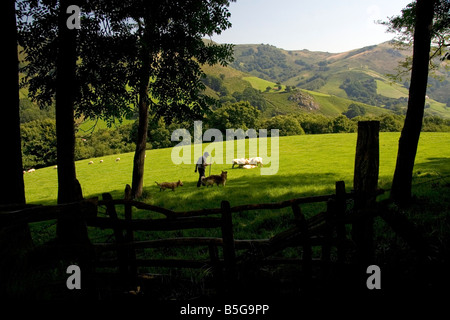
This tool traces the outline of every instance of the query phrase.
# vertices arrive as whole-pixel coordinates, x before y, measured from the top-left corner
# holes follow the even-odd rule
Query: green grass
[[[392,84],[378,79],[377,81],[376,79],[377,87],[377,94],[379,94],[386,97],[398,99],[404,97],[408,97],[408,89],[404,88],[404,87],[397,84]]]
[[[228,170],[228,181],[225,187],[196,188],[197,175],[192,164],[173,165],[171,161],[172,149],[147,150],[145,177],[145,196],[142,201],[178,211],[219,207],[222,200],[228,200],[232,206],[245,204],[275,202],[303,196],[333,193],[336,180],[344,180],[348,192],[352,189],[353,169],[357,134],[346,134],[309,135],[281,137],[279,143],[279,169],[276,175],[260,175],[262,169],[232,169],[230,164],[213,164],[211,173],[216,174],[223,170]],[[426,201],[420,199],[412,212],[412,218],[442,243],[448,240],[448,211],[445,207],[450,201],[448,194],[450,167],[450,133],[422,133],[416,160],[413,183],[415,192],[426,197]],[[102,157],[105,162],[99,163],[100,158],[92,159],[94,164],[88,164],[91,159],[76,162],[77,174],[86,198],[99,195],[104,192],[111,192],[114,198],[122,198],[125,185],[131,183],[133,153]],[[236,239],[262,239],[272,237],[292,225],[292,211],[288,208],[280,211],[260,210],[233,214],[234,235]],[[65,267],[69,262],[61,261],[56,265],[49,266],[49,271],[32,270],[19,276],[22,282],[16,283],[16,295],[38,296],[42,299],[62,296],[51,289],[66,280]],[[25,175],[26,194],[28,203],[55,204],[57,192],[56,169],[49,167]],[[379,187],[389,188],[394,170],[399,133],[380,133],[380,170]],[[208,259],[208,249],[197,247],[181,248],[164,248],[138,250],[138,259]],[[135,240],[159,239],[184,236],[207,237],[220,237],[220,229],[196,229],[180,231],[134,232]],[[140,268],[140,272],[164,274],[190,279],[192,287],[201,288],[211,273],[207,270],[178,270],[159,268]],[[54,222],[30,223],[33,240],[36,245],[49,241],[55,237],[56,226]],[[376,222],[378,245],[390,246],[397,238],[385,224]],[[89,235],[92,242],[111,242],[114,238],[113,231],[89,227]],[[182,179],[185,185],[173,191],[160,192],[154,181],[174,181]],[[325,203],[302,206],[302,212],[307,216],[325,210]],[[136,218],[157,218],[156,214],[134,209],[133,214]],[[282,252],[285,257],[298,257],[296,249]],[[431,183],[426,182],[441,178],[442,187],[433,188]],[[105,216],[105,209],[100,207],[99,216]],[[118,205],[118,214],[123,216],[123,209]],[[219,160],[217,150],[213,153],[214,159]],[[380,236],[388,238],[381,243]],[[269,152],[271,157],[277,152]],[[169,283],[163,288],[171,288]],[[114,161],[119,156],[121,161]],[[216,147],[222,146],[217,142]],[[68,294],[66,289],[63,294]]]
[[[232,206],[251,203],[275,202],[301,196],[329,193],[333,191],[335,181],[344,180],[349,191],[352,186],[356,134],[328,134],[279,137],[279,169],[276,175],[261,175],[261,168],[250,170],[231,168],[231,164],[213,164],[211,174],[220,174],[221,170],[228,170],[228,181],[226,187],[196,188],[196,182],[198,177],[193,164],[174,165],[171,160],[171,148],[147,151],[144,179],[145,201],[174,210],[189,210],[220,206],[220,200],[229,200]],[[85,197],[97,196],[104,192],[111,192],[114,198],[122,198],[126,184],[131,184],[131,179],[134,153],[123,154],[103,157],[104,163],[99,162],[100,158],[84,160],[76,162],[77,175]],[[422,133],[416,160],[416,172],[420,171],[419,177],[436,177],[450,174],[450,133]],[[49,166],[24,175],[27,203],[56,203],[57,191],[57,170]],[[389,186],[394,171],[399,133],[380,133],[380,186],[385,187]],[[184,185],[173,191],[160,192],[154,181],[176,181],[182,179]],[[118,162],[114,161],[118,157],[122,159]],[[87,164],[93,159],[94,164]]]
[[[276,83],[266,80],[256,77],[244,77],[243,80],[245,80],[249,82],[252,86],[254,88],[263,92],[265,92],[267,87],[271,87],[270,93],[271,92],[278,92],[279,90],[274,88],[278,86],[277,85]],[[281,91],[285,90],[285,85],[284,87],[282,84],[280,92]]]

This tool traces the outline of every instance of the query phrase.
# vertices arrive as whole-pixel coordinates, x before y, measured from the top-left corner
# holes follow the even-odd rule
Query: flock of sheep
[[[249,159],[243,158],[237,159],[233,159],[233,163],[232,168],[236,165],[245,169],[251,169],[257,167],[259,164],[259,166],[263,166],[263,159],[260,157],[255,157]]]
[[[116,160],[116,162],[120,161],[120,157],[117,157],[119,158],[116,158],[115,162]],[[89,163],[87,164],[91,165],[89,164],[94,164],[94,162],[93,161],[89,161]],[[104,161],[102,158],[99,162],[99,163],[103,163]]]
[[[254,168],[258,166],[263,166],[263,161],[261,157],[255,157],[253,158],[248,158],[250,159],[243,158],[237,159],[233,159],[233,164],[232,169],[236,164],[240,167],[245,169],[249,169]],[[34,172],[36,170],[33,168],[30,169],[26,171],[23,171],[23,174],[28,173]],[[93,162],[92,160],[88,162],[89,165],[94,164],[94,160]],[[120,157],[119,157],[115,159],[116,162],[120,161]],[[100,161],[99,159],[99,163],[103,163],[104,161],[102,158]],[[57,166],[55,164],[54,169],[57,169]]]
[[[28,173],[34,172],[36,170],[33,168],[30,169],[25,171],[24,169],[23,174]],[[115,159],[116,162],[120,161],[120,157],[119,157]],[[88,164],[91,165],[89,164],[94,164],[94,161],[89,161]],[[103,163],[104,161],[102,158],[100,161],[99,159],[99,163]],[[56,165],[52,168],[57,169],[57,165]]]

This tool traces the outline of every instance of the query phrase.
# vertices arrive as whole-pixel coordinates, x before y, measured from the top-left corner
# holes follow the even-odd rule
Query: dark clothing
[[[200,187],[202,184],[201,179],[204,175],[205,177],[205,168],[207,165],[205,156],[200,156],[196,164],[195,171],[196,173],[198,170],[199,174],[199,178],[197,183],[197,187]]]
[[[201,179],[204,175],[205,177],[205,168],[203,167],[198,167],[198,169],[197,169],[199,173],[199,178],[197,183],[197,187],[200,187],[202,183]]]

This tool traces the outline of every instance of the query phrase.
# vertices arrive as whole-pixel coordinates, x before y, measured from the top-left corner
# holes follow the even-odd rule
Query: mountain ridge
[[[333,53],[317,51],[311,51],[307,49],[297,50],[284,50],[268,44],[240,44],[234,46],[234,61],[226,68],[240,71],[241,75],[234,75],[240,79],[242,88],[250,86],[245,80],[254,77],[273,84],[273,86],[288,87],[320,94],[327,94],[337,98],[346,99],[380,108],[396,108],[397,113],[405,111],[408,94],[409,79],[404,79],[402,83],[394,83],[387,74],[394,74],[400,62],[411,54],[411,50],[402,50],[395,48],[389,41],[378,44],[339,53]],[[439,81],[431,77],[428,82],[432,85],[428,90],[426,114],[450,118],[450,73],[442,68],[436,72],[445,80]],[[259,86],[250,83],[251,87],[257,87],[267,96],[275,94],[271,88],[267,93]],[[206,73],[210,73],[216,67],[211,67]],[[230,91],[239,89],[238,85]]]

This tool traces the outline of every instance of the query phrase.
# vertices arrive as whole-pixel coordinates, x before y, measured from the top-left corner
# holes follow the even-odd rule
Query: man
[[[199,171],[199,178],[197,183],[197,187],[200,187],[202,183],[201,179],[205,176],[205,167],[209,165],[210,167],[211,163],[210,163],[205,162],[207,161],[207,157],[209,157],[209,153],[207,152],[205,152],[198,160],[195,166],[195,172]]]

